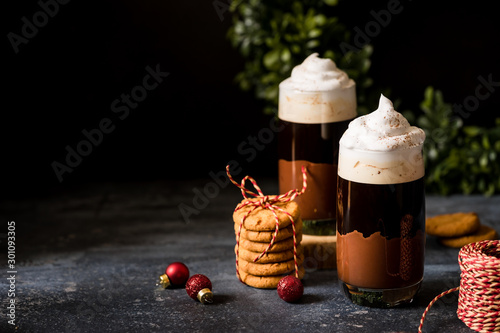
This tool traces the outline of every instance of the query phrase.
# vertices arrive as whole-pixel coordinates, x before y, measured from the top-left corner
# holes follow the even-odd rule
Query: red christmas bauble
[[[277,291],[280,298],[287,302],[294,302],[298,300],[303,295],[304,289],[303,285],[301,280],[291,275],[289,275],[282,278],[279,282],[277,287]]]
[[[188,267],[184,264],[180,262],[173,262],[175,263],[171,263],[166,269],[165,272],[169,279],[171,284],[173,285],[184,286],[189,277],[189,271]]]
[[[212,294],[211,290],[212,288],[212,284],[208,277],[204,275],[200,274],[196,274],[191,276],[186,283],[186,291],[189,296],[194,299],[198,299],[201,303],[212,303]]]

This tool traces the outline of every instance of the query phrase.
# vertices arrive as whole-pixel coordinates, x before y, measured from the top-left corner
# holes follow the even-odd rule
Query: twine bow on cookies
[[[240,276],[238,267],[239,245],[240,236],[242,227],[247,217],[257,208],[268,209],[273,212],[276,222],[275,230],[272,238],[266,249],[252,261],[256,262],[262,258],[273,245],[279,232],[279,221],[278,212],[281,212],[287,215],[292,224],[293,236],[295,275],[298,279],[297,249],[296,240],[295,222],[291,214],[276,204],[281,203],[286,203],[292,201],[298,196],[304,193],[307,187],[307,180],[306,169],[303,165],[301,169],[303,177],[303,186],[301,190],[293,189],[283,194],[275,196],[264,195],[254,179],[248,175],[243,178],[240,185],[232,178],[229,170],[230,166],[226,165],[226,172],[230,181],[240,189],[243,196],[246,200],[240,203],[235,209],[235,212],[245,207],[251,207],[251,209],[243,216],[239,226],[236,239],[237,243],[236,250],[236,271],[239,279],[243,282]],[[250,181],[258,193],[255,193],[245,188],[246,179]],[[258,198],[258,200],[252,200],[248,195]]]

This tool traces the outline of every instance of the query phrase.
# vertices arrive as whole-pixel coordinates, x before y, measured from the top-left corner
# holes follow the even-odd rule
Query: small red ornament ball
[[[303,295],[304,289],[302,282],[294,276],[289,275],[282,278],[279,282],[277,287],[277,291],[280,298],[287,302],[294,302],[298,300]]]
[[[189,296],[193,299],[196,300],[199,292],[203,289],[207,288],[211,290],[212,288],[212,284],[208,277],[202,274],[196,274],[192,276],[191,276],[186,283],[186,291]]]
[[[176,262],[172,263],[166,268],[165,273],[168,277],[172,285],[184,286],[189,277],[189,271],[188,267],[184,264],[180,262]]]

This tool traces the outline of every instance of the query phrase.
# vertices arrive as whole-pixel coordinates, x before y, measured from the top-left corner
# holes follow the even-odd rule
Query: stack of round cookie
[[[486,240],[493,240],[498,238],[498,234],[494,228],[481,224],[479,217],[475,212],[459,212],[457,213],[437,215],[426,219],[426,232],[428,235],[437,236],[440,243],[447,246],[452,247],[459,248],[470,243]]]
[[[289,217],[282,212],[278,212],[279,226],[279,231],[273,245],[258,261],[253,262],[270,244],[276,228],[276,217],[270,209],[258,207],[246,217],[240,231],[239,243],[234,247],[238,255],[238,267],[240,279],[247,285],[258,288],[276,288],[280,279],[286,275],[295,273],[293,227]],[[302,222],[298,205],[293,201],[283,203],[274,204],[283,209],[291,215],[294,221],[295,227],[297,258],[297,262],[299,269],[299,278],[303,278],[304,272],[302,265],[304,257],[300,243],[302,236]],[[235,211],[233,215],[235,234],[238,241],[238,231],[243,218],[254,206],[247,206]],[[244,199],[242,203],[249,200],[254,201],[258,199]]]

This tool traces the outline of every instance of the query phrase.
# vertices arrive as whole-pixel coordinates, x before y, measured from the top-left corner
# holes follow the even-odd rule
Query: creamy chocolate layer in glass
[[[301,167],[306,165],[308,176],[308,187],[304,194],[296,198],[300,208],[305,234],[335,234],[337,169],[339,140],[350,122],[356,115],[356,98],[354,81],[348,78],[346,73],[338,69],[332,60],[319,58],[317,54],[311,54],[304,62],[293,69],[291,76],[279,85],[279,118],[281,123],[285,125],[278,138],[279,170],[279,193],[302,187],[302,178]]]
[[[338,276],[346,294],[353,302],[363,305],[378,307],[390,307],[412,301],[420,286],[423,276],[424,264],[425,230],[424,166],[422,154],[422,147],[425,137],[423,130],[410,125],[406,119],[394,109],[390,100],[381,95],[378,109],[370,114],[356,119],[352,121],[340,141],[338,175],[337,240],[337,264]]]

